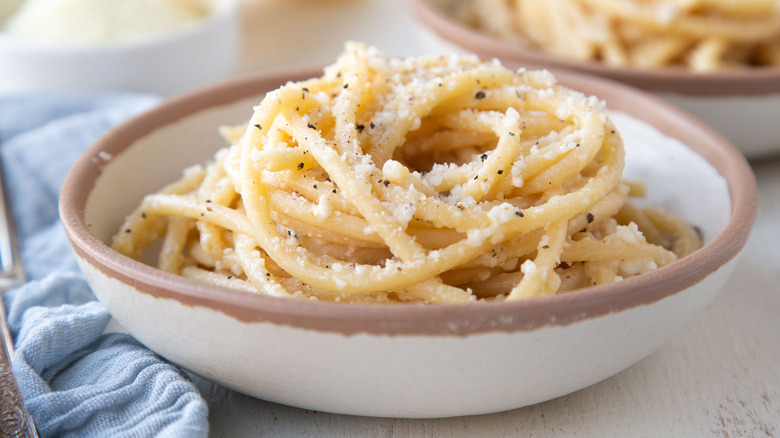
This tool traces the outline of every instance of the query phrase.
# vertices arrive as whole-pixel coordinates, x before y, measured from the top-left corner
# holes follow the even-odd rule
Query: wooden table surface
[[[734,274],[714,303],[682,329],[669,343],[644,360],[613,377],[581,391],[537,405],[506,412],[480,416],[420,420],[357,417],[304,410],[254,399],[217,386],[202,384],[210,409],[211,435],[215,437],[268,436],[394,437],[399,436],[484,437],[522,436],[535,437],[780,437],[780,155],[776,157],[753,162],[760,193],[759,213],[755,227]],[[455,49],[419,27],[404,0],[246,0],[241,75],[328,64],[337,56],[346,40],[353,39],[374,45],[391,55],[415,55]]]

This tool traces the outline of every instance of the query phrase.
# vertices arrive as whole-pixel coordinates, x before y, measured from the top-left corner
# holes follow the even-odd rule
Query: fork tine
[[[4,171],[2,168],[2,161],[0,158],[0,211],[0,243],[0,274],[5,282],[12,282],[16,284],[24,282],[25,278],[24,270],[22,265],[14,222],[4,183]]]
[[[32,417],[24,408],[23,399],[16,380],[11,370],[11,359],[13,355],[13,340],[6,319],[6,310],[0,293],[0,330],[2,334],[0,341],[3,345],[0,351],[0,409],[0,437],[38,437]],[[3,292],[24,282],[25,278],[20,256],[17,238],[7,196],[3,182],[2,160],[0,160],[0,212],[0,292]]]

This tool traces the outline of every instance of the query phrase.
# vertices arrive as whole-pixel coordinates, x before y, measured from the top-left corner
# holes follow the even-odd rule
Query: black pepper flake
[[[610,132],[611,134],[615,134],[617,132],[615,130],[611,130]]]
[[[478,175],[474,175],[476,176],[472,179],[477,180],[478,179]]]
[[[212,203],[212,200],[210,199],[208,199],[204,202],[208,203]]]
[[[503,170],[498,170],[497,173],[499,175],[503,174]]]
[[[127,229],[125,229],[125,233],[130,233],[133,231],[129,228]]]
[[[332,193],[336,194],[334,193],[337,193],[337,190],[335,189],[333,189],[332,192]]]
[[[308,126],[307,127],[311,129],[316,129],[316,126],[310,123],[306,125]]]
[[[147,218],[147,214],[144,212],[142,212],[141,215],[142,218],[145,219]]]
[[[346,89],[348,88],[349,84],[347,83],[345,84],[344,84],[343,88]]]
[[[543,247],[542,245],[542,249],[549,249],[549,245],[544,245]]]
[[[703,241],[704,239],[704,234],[702,229],[698,226],[694,226],[693,228],[695,233],[696,233],[698,238]]]
[[[287,233],[288,236],[291,236],[292,234],[290,230],[288,230]]]
[[[357,124],[359,125],[356,125],[357,131],[360,133],[362,133],[365,128],[365,125],[361,124]]]
[[[257,129],[262,130],[262,126],[260,124],[256,124],[254,125]]]
[[[375,125],[372,121],[369,126],[370,126],[371,129],[374,129],[375,127]]]
[[[297,105],[295,110],[297,113],[300,109],[299,105],[298,107]]]
[[[231,279],[234,277],[232,275],[228,275],[227,278],[227,279]]]
[[[515,215],[519,217],[524,217],[524,213],[522,211],[518,211],[514,213],[516,214]]]
[[[317,189],[318,187],[317,183],[316,185],[315,183],[313,186],[314,189]]]
[[[309,92],[309,89],[305,87],[303,87],[302,90],[306,92]]]
[[[486,97],[486,93],[483,91],[478,91],[475,95],[474,97],[477,99],[482,99]]]
[[[331,182],[331,179],[328,177],[326,177],[326,181]]]
[[[591,213],[587,213],[587,221],[588,223],[592,223],[594,220],[594,215]]]
[[[269,277],[272,275],[269,273],[264,274],[267,276],[265,277]]]
[[[299,170],[303,169],[305,165],[302,161],[301,163],[299,163],[297,167],[298,169]]]
[[[402,271],[402,268],[401,267],[397,267],[398,272],[399,271]]]
[[[508,136],[514,137],[515,135],[515,133],[511,132],[507,133],[510,135]]]
[[[385,187],[388,187],[390,183],[390,181],[389,180],[385,180],[382,182]]]
[[[488,157],[487,154],[483,153],[480,157],[482,161],[485,161],[487,158]]]

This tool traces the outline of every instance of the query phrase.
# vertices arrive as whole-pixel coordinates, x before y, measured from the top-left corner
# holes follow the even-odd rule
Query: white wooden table
[[[205,385],[210,407],[211,435],[217,437],[264,436],[273,437],[306,436],[361,437],[430,436],[453,437],[554,437],[771,437],[780,436],[780,155],[776,158],[753,162],[760,190],[760,207],[756,225],[735,273],[715,302],[657,352],[616,376],[584,390],[534,406],[496,414],[470,417],[417,420],[354,417],[303,410],[258,400],[218,387]],[[245,44],[242,74],[328,64],[340,53],[344,41],[350,39],[371,43],[391,55],[412,55],[452,49],[417,26],[404,0],[248,0],[245,17]]]

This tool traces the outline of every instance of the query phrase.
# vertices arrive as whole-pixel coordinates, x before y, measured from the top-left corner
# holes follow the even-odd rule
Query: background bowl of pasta
[[[127,91],[144,92],[170,96],[231,78],[235,73],[238,65],[240,42],[239,0],[191,0],[171,2],[151,1],[107,1],[81,0],[62,2],[43,0],[3,0],[0,10],[0,93],[36,92],[86,92]]]
[[[563,88],[546,72],[512,72],[494,64],[441,56],[418,61],[439,73],[406,84],[414,88],[425,81],[417,96],[400,91],[388,103],[394,111],[379,111],[370,123],[350,118],[351,110],[370,111],[381,98],[364,93],[393,92],[384,82],[360,83],[366,68],[380,68],[375,52],[352,47],[352,52],[323,75],[322,70],[300,71],[239,80],[174,99],[112,130],[87,150],[67,176],[60,198],[60,215],[81,268],[99,299],[130,334],[169,360],[208,379],[255,397],[299,407],[346,414],[392,417],[440,417],[489,413],[521,407],[573,392],[616,374],[650,354],[713,300],[729,276],[748,237],[757,208],[757,192],[752,172],[740,153],[706,125],[667,104],[619,84],[569,73],[558,76]],[[301,229],[338,227],[350,209],[339,204],[349,200],[370,219],[370,209],[391,205],[411,191],[446,183],[447,172],[404,172],[401,155],[388,155],[379,169],[362,158],[349,167],[348,159],[362,156],[356,142],[405,144],[403,135],[416,139],[419,156],[428,143],[415,135],[428,132],[432,123],[469,124],[446,110],[452,105],[492,105],[503,97],[530,103],[527,112],[506,109],[507,120],[490,126],[503,130],[495,150],[476,155],[469,167],[491,170],[480,183],[443,189],[446,200],[469,188],[489,196],[489,179],[502,175],[501,148],[519,147],[516,127],[531,135],[535,128],[547,131],[529,149],[541,167],[565,173],[542,155],[555,150],[573,157],[593,143],[607,148],[588,159],[606,165],[584,169],[588,177],[574,180],[571,193],[592,193],[590,183],[609,178],[622,155],[609,149],[625,143],[625,177],[643,181],[648,189],[644,201],[697,226],[704,246],[658,269],[606,284],[530,298],[506,296],[439,305],[419,302],[462,297],[442,278],[413,276],[485,244],[482,261],[491,260],[506,228],[473,224],[458,242],[440,250],[414,246],[438,232],[418,228],[417,241],[387,225],[404,218],[408,229],[426,225],[415,221],[433,196],[420,197],[413,212],[397,203],[391,218],[382,217],[369,229],[356,220],[342,231],[320,234],[317,242],[354,233],[383,235],[400,255],[374,267],[352,257],[376,250],[368,244],[340,254],[335,243],[316,255],[312,231],[300,238]],[[547,252],[566,239],[567,224],[577,224],[573,232],[589,234],[588,226],[601,220],[595,207],[577,218],[540,228],[529,251],[534,260],[514,269],[547,291]],[[186,253],[204,261],[210,248],[194,241],[164,249],[195,229],[174,225],[182,218],[200,221],[199,236],[230,231],[230,248],[220,248],[224,270],[192,268],[193,277],[165,272]],[[520,210],[504,204],[489,211],[494,224],[529,224],[550,211],[562,211],[595,202],[553,190]],[[164,270],[125,255],[128,236],[146,233],[145,223],[165,213],[170,219],[159,258],[169,260]],[[396,291],[380,303],[335,302],[347,295],[318,295],[318,288],[356,289],[377,283]],[[602,130],[564,148],[543,143],[571,130],[558,124],[579,118]],[[199,173],[199,183],[213,187],[207,196],[177,198]],[[530,82],[507,96],[490,87],[500,78]],[[503,183],[546,190],[547,183],[516,174]],[[409,112],[434,101],[450,103],[432,106],[431,118],[415,119]],[[464,213],[436,217],[456,222],[468,215],[481,216],[467,205],[453,204]],[[221,129],[238,147],[216,152],[225,144],[216,127],[239,124],[243,127]],[[192,165],[208,162],[223,163],[213,174]],[[600,116],[600,100],[585,97],[592,94],[607,101],[609,118]],[[242,193],[240,202],[225,184],[236,182]],[[326,140],[338,142],[341,155],[322,146]],[[310,208],[304,194],[315,200],[321,188],[319,205]],[[572,101],[584,105],[575,113],[566,113]],[[495,112],[471,119],[489,123]],[[404,70],[410,64],[389,62],[388,67]],[[272,211],[254,204],[280,202]],[[387,179],[360,179],[381,171]],[[226,192],[232,199],[230,209],[221,203]],[[463,80],[456,83],[440,79],[450,74]],[[450,72],[459,63],[474,70]],[[300,293],[292,297],[284,291],[297,287]],[[325,140],[331,127],[340,133]],[[405,282],[424,285],[393,288]],[[252,149],[272,141],[275,147]],[[379,148],[373,159],[389,153]],[[407,257],[404,250],[424,252]],[[267,119],[269,112],[285,117]],[[296,202],[285,203],[285,192]]]
[[[718,130],[751,159],[780,152],[780,129],[774,121],[780,109],[780,3],[773,0],[761,0],[741,2],[713,1],[675,1],[624,2],[612,0],[560,0],[545,2],[517,0],[508,1],[410,0],[411,6],[421,23],[433,32],[435,38],[442,38],[461,48],[485,58],[496,57],[511,66],[532,66],[570,69],[616,80],[653,93],[692,113]]]

